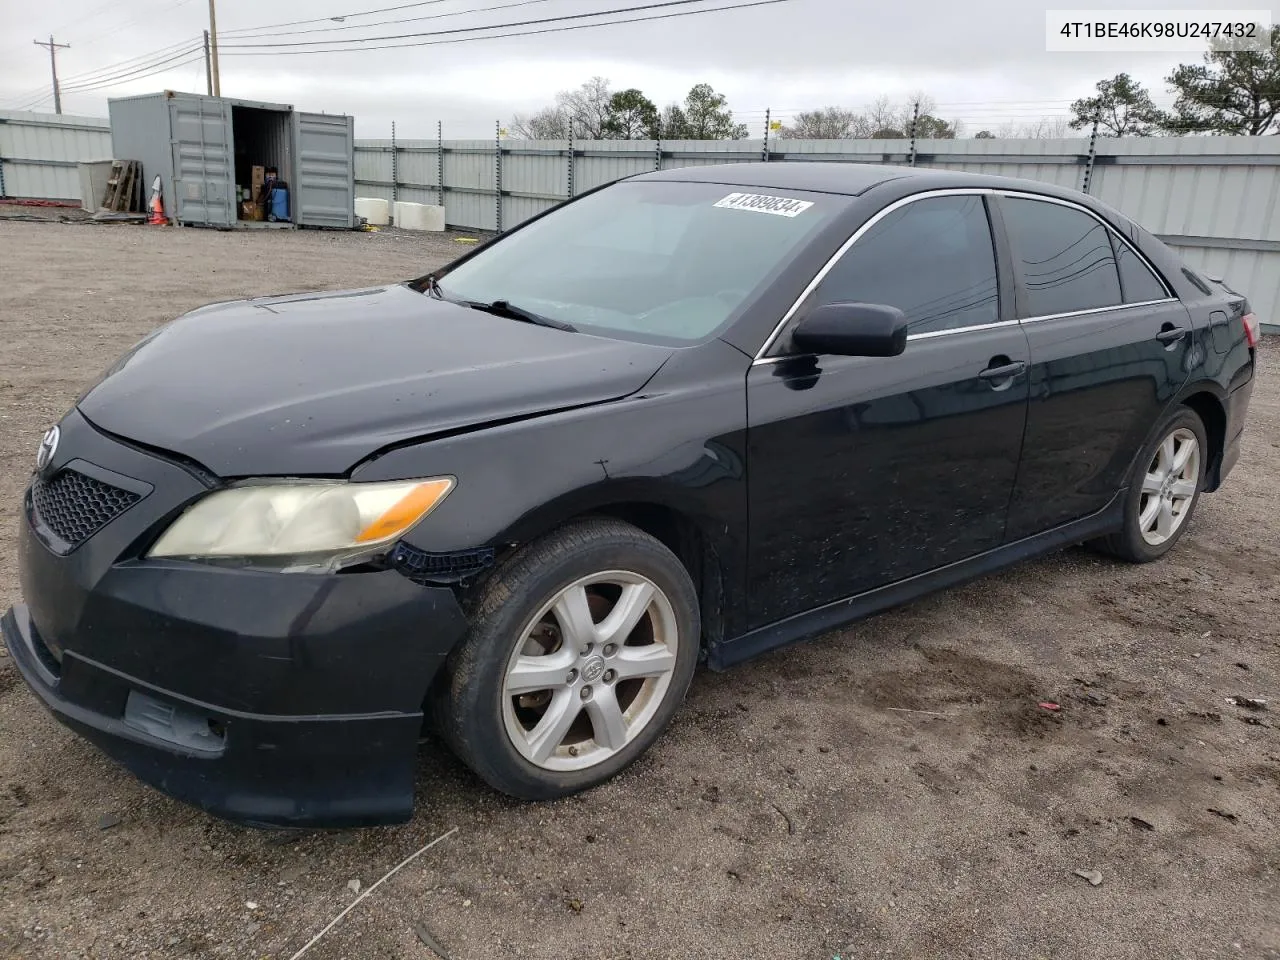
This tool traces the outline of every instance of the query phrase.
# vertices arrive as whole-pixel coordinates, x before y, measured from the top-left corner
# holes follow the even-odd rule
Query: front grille
[[[76,547],[141,499],[140,495],[117,487],[71,469],[64,469],[48,482],[38,476],[31,486],[31,504],[37,520],[68,545]]]

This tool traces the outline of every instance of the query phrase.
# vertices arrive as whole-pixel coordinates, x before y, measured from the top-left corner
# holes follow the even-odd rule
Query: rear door
[[[1188,311],[1133,247],[1094,213],[1069,201],[1005,192],[996,199],[1010,246],[1017,285],[1018,314],[1027,335],[1031,353],[1030,392],[1025,440],[1005,538],[1016,540],[1095,513],[1107,506],[1126,479],[1129,466],[1165,408],[1188,379],[1191,368],[1203,360]]]
[[[178,96],[169,99],[171,143],[174,161],[173,209],[165,211],[178,221],[184,223],[227,225],[236,221],[233,183],[234,171],[231,137],[231,106],[227,101],[211,98]],[[144,185],[148,194],[151,186],[149,181]]]
[[[913,198],[892,205],[860,231],[822,276],[794,315],[798,319],[825,302],[858,301],[898,306],[909,317],[909,339],[903,355],[879,358],[795,354],[784,329],[772,356],[754,362],[748,376],[750,555],[749,585],[751,626],[759,626],[981,553],[1001,544],[1024,431],[1028,351],[1025,335],[1013,315],[1009,275],[999,269],[982,194],[958,192]]]
[[[294,222],[300,225],[337,228],[350,228],[354,226],[354,171],[353,162],[354,136],[353,117],[346,116],[296,112],[295,119],[296,167],[291,187]]]

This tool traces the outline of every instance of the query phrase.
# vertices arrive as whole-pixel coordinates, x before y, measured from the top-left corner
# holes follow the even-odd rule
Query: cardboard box
[[[255,201],[261,201],[265,179],[265,166],[254,165],[251,169],[251,198]]]
[[[263,221],[265,218],[264,210],[261,204],[251,200],[243,200],[240,206],[240,219],[248,221]]]

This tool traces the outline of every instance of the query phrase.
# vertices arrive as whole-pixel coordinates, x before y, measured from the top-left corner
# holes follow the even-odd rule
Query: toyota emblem
[[[60,437],[60,428],[55,425],[44,434],[39,446],[36,463],[38,471],[43,471],[48,467],[56,452]]]

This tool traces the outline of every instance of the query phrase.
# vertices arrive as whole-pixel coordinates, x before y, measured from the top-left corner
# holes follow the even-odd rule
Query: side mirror
[[[809,353],[869,357],[886,357],[899,355],[904,351],[907,340],[907,319],[900,309],[888,305],[842,302],[823,305],[812,310],[797,324],[792,333],[792,342],[798,350]]]

